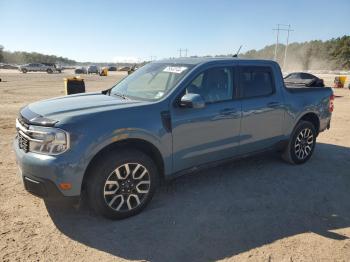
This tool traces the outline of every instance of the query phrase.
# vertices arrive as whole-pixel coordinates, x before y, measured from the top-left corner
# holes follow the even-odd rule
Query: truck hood
[[[125,99],[115,96],[111,96],[100,93],[86,93],[80,94],[72,95],[45,100],[33,103],[21,110],[21,115],[30,122],[35,122],[36,124],[40,124],[37,120],[41,117],[47,120],[54,120],[57,122],[64,118],[73,117],[79,115],[116,109],[130,106],[133,104],[140,103],[140,101]]]

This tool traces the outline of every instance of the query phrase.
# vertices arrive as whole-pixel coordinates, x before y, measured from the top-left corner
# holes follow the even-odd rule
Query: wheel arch
[[[313,112],[308,112],[300,117],[296,123],[296,125],[301,121],[307,121],[313,124],[316,130],[317,135],[319,134],[320,124],[320,120],[317,114]]]
[[[114,142],[106,146],[96,153],[87,166],[86,170],[85,170],[81,187],[81,193],[86,189],[86,184],[90,173],[89,172],[93,166],[95,164],[106,154],[115,150],[128,148],[129,149],[135,149],[140,151],[151,157],[154,162],[156,166],[161,179],[165,178],[164,177],[164,173],[165,166],[163,157],[159,149],[155,145],[150,142],[143,139],[135,138],[126,139]]]

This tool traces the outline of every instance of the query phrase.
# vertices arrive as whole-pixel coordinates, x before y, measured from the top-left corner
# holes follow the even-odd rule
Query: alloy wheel
[[[295,153],[298,159],[303,160],[308,157],[311,153],[314,145],[314,135],[311,129],[309,128],[305,128],[301,130],[296,138],[294,147]]]
[[[147,169],[142,165],[138,163],[126,163],[116,168],[108,177],[105,183],[103,192],[105,201],[108,206],[114,210],[121,212],[125,211],[129,211],[136,208],[142,204],[150,190],[150,186],[151,182],[150,175]]]

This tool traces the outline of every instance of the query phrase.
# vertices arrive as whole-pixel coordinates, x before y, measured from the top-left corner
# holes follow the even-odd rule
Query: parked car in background
[[[160,179],[168,179],[229,160],[270,150],[280,151],[283,159],[292,164],[303,164],[310,159],[314,151],[318,134],[330,128],[334,96],[331,88],[285,87],[279,65],[274,61],[227,58],[186,58],[153,62],[145,65],[109,89],[101,92],[79,94],[32,103],[22,109],[16,121],[17,135],[13,144],[21,174],[26,190],[43,198],[56,199],[78,198],[86,193],[90,205],[99,213],[109,218],[118,219],[135,215],[145,208],[154,194]]]
[[[129,75],[136,71],[138,68],[136,65],[133,65],[128,72],[128,76]]]
[[[87,74],[87,70],[86,67],[77,67],[74,72],[76,74]]]
[[[92,65],[87,68],[87,73],[90,74],[99,74],[99,67],[96,66],[96,65]]]
[[[23,65],[19,67],[19,69],[22,73],[33,72],[42,72],[53,73],[57,70],[56,69],[55,67],[51,65],[47,65],[40,63],[32,63],[24,65]]]
[[[108,71],[117,71],[117,67],[113,66],[109,66],[111,67],[108,67]]]
[[[17,65],[13,65],[9,64],[0,63],[0,69],[18,69],[18,66]]]
[[[310,87],[324,87],[324,80],[319,78],[316,76],[309,73],[299,72],[289,73],[285,78],[284,76],[284,81],[286,84],[287,85],[300,85]]]
[[[130,71],[131,67],[125,66],[123,67],[122,67],[118,70],[121,71]]]
[[[53,72],[62,73],[63,69],[62,67],[54,63],[41,63],[44,65],[49,67],[53,69]]]

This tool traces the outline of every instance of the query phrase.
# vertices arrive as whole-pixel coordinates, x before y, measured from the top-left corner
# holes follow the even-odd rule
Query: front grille
[[[19,131],[18,134],[18,142],[19,148],[26,152],[30,151],[29,150],[29,140],[23,136]]]
[[[29,128],[29,123],[28,125],[29,121],[28,120],[24,118],[21,114],[19,114],[18,119],[19,123],[24,127],[27,129]]]
[[[26,136],[25,134],[29,128],[28,120],[27,120],[20,114],[19,114],[16,125],[17,131],[18,145],[20,149],[27,153],[29,150],[29,140]]]

